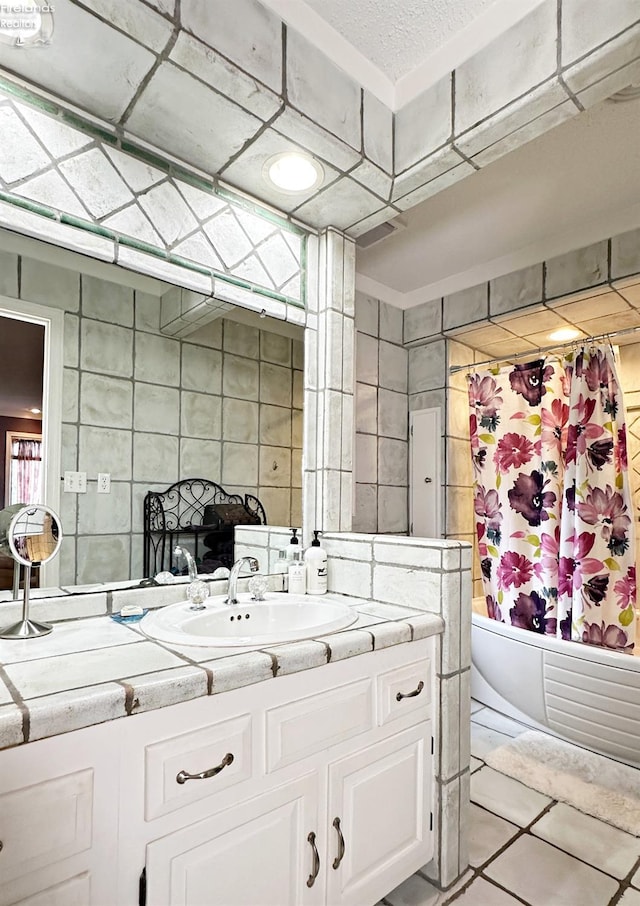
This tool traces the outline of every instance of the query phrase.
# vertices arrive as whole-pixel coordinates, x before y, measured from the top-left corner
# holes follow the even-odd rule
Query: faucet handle
[[[246,560],[248,564],[249,568],[251,572],[258,572],[260,568],[259,563],[257,559],[252,557],[247,557]]]

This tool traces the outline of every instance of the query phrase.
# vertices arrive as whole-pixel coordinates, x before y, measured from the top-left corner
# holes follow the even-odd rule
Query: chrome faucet
[[[254,557],[247,556],[239,559],[234,563],[229,576],[228,595],[226,601],[229,604],[237,604],[237,582],[243,566],[247,565],[251,572],[258,572],[259,568],[259,563]]]
[[[188,550],[177,545],[174,550],[174,555],[182,555],[185,559],[187,563],[189,578],[191,582],[195,581],[197,578],[197,568],[194,559]]]

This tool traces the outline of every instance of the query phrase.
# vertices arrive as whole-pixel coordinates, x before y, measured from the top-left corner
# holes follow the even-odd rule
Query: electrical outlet
[[[72,471],[65,471],[64,476],[64,492],[71,493],[86,493],[87,489],[86,476],[86,472]]]
[[[98,473],[97,480],[97,493],[107,494],[110,493],[110,483],[111,481],[109,473]]]

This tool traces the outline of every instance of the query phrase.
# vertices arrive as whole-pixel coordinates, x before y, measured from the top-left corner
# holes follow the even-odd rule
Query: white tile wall
[[[61,507],[65,537],[61,563],[63,581],[70,584],[128,577],[131,568],[137,577],[142,567],[142,499],[147,490],[165,487],[183,477],[204,477],[256,494],[265,503],[268,519],[287,524],[301,509],[301,442],[299,422],[300,391],[294,401],[291,388],[302,385],[303,342],[221,318],[183,341],[159,336],[159,298],[29,258],[22,258],[21,298],[66,307],[64,349],[65,373],[61,468],[87,470],[89,482],[87,495],[63,494]],[[97,495],[95,481],[98,471],[111,473],[111,495]],[[82,281],[82,307],[80,317],[80,286]],[[260,361],[261,351],[269,361]]]

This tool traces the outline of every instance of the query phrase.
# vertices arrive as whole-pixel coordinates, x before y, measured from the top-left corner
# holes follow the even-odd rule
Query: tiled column
[[[352,470],[353,446],[353,395],[355,260],[355,243],[339,232],[330,228],[315,240],[311,236],[308,246],[308,312],[305,342],[305,375],[303,481],[303,527],[308,541],[314,528],[326,531],[347,531],[351,530],[353,485]]]
[[[355,492],[354,531],[403,534],[408,531],[408,403],[407,390],[408,352],[403,346],[403,311],[383,302],[356,292],[355,313],[356,337],[356,441],[354,466]]]

